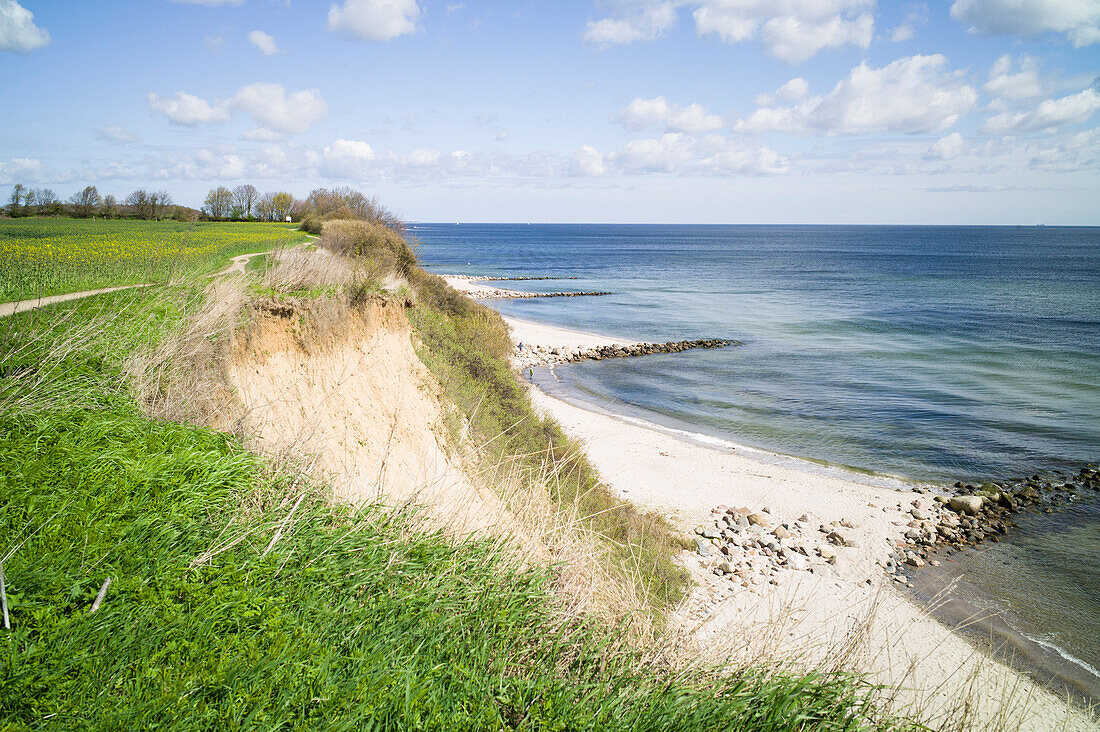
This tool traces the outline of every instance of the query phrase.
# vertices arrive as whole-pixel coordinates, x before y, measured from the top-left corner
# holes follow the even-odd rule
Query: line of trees
[[[101,195],[96,186],[88,186],[73,194],[66,202],[62,202],[53,190],[46,188],[29,188],[18,183],[12,189],[7,207],[8,214],[13,217],[40,215],[69,215],[80,218],[101,217],[110,218],[127,217],[154,220],[172,218],[187,220],[193,217],[193,211],[185,207],[174,206],[171,195],[166,191],[147,191],[142,188],[129,194],[120,205],[114,195]]]
[[[244,184],[232,189],[222,186],[211,189],[204,200],[203,211],[208,218],[222,220],[233,220],[282,221],[293,212],[295,201],[293,195],[287,192],[269,192],[261,195],[254,185]]]

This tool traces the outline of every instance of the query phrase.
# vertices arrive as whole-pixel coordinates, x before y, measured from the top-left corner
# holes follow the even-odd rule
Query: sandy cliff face
[[[379,297],[338,313],[326,313],[323,305],[307,314],[290,305],[270,303],[259,307],[255,327],[237,339],[228,375],[245,409],[244,428],[267,451],[315,458],[314,477],[320,472],[332,483],[337,499],[355,502],[381,500],[389,504],[418,503],[450,529],[463,534],[499,524],[506,512],[496,496],[474,486],[443,448],[442,410],[437,383],[413,350],[410,327],[401,304]]]

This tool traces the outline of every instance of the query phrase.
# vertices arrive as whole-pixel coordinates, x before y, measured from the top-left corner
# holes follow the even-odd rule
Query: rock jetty
[[[528,281],[551,280],[579,280],[580,278],[575,276],[569,277],[545,276],[516,276],[512,277],[506,276],[480,276],[458,275],[447,275],[452,279],[476,282],[487,281]]]
[[[1058,506],[1077,500],[1084,492],[1100,492],[1100,471],[1093,465],[1083,467],[1074,477],[1057,471],[1053,477],[1034,476],[1003,481],[984,483],[978,486],[956,482],[954,495],[935,495],[930,499],[912,501],[903,539],[899,540],[885,564],[885,569],[900,582],[906,582],[902,572],[938,562],[936,556],[950,554],[988,540],[996,541],[1011,529],[1011,515],[1026,508],[1053,512]]]
[[[496,288],[483,288],[467,293],[472,297],[479,300],[492,299],[517,299],[565,297],[600,296],[615,294],[611,292],[599,291],[585,291],[579,292],[563,291],[539,293],[525,292]]]
[[[581,361],[631,357],[667,353],[677,353],[698,348],[711,349],[740,346],[742,342],[724,339],[697,339],[662,343],[654,343],[648,342],[608,345],[589,348],[577,347],[550,347],[541,345],[519,344],[514,348],[513,361],[518,368],[525,369],[540,366]]]

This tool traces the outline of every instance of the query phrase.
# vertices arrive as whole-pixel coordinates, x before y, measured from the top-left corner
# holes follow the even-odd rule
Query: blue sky
[[[409,220],[718,223],[919,223],[1100,224],[1100,0],[967,0],[898,3],[870,0],[572,0],[515,2],[406,0],[226,0],[77,3],[54,0],[0,0],[0,68],[7,102],[0,127],[0,191],[15,183],[50,187],[64,197],[90,183],[120,198],[139,187],[169,190],[177,202],[198,206],[209,187],[242,183],[303,195],[316,186],[350,185],[377,195]]]

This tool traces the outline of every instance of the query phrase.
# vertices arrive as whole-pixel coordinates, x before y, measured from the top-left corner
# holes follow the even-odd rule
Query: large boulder
[[[954,511],[958,513],[965,513],[969,515],[975,515],[981,510],[984,500],[983,496],[966,495],[968,496],[954,496],[949,499],[948,506]]]

